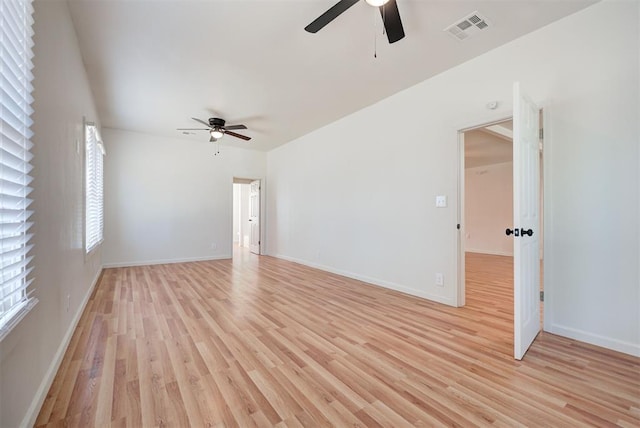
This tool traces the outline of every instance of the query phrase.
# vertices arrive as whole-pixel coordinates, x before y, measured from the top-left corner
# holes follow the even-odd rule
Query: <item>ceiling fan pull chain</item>
[[[377,58],[377,34],[378,33],[374,32],[374,58]]]
[[[377,22],[378,22],[376,18],[377,18],[374,11],[373,17],[374,17],[373,23],[374,45],[374,58],[377,59],[377,39],[378,35],[377,30]]]

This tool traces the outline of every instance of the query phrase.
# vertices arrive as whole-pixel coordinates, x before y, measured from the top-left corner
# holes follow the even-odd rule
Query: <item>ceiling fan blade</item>
[[[197,118],[193,118],[192,116],[192,119],[200,123],[206,125],[204,126],[210,127],[209,123],[206,122]]]
[[[383,20],[389,43],[394,43],[405,37],[405,35],[396,0],[389,0],[387,3],[380,7],[380,11]]]
[[[329,9],[305,28],[306,32],[315,33],[321,29],[332,21],[360,0],[341,0]]]
[[[247,127],[246,126],[242,124],[237,124],[239,125],[231,125],[225,126],[225,129],[228,130],[232,130],[247,129]]]
[[[251,140],[251,137],[246,136],[232,132],[227,130],[225,133],[226,135],[230,135],[247,141]]]
[[[175,130],[184,131],[207,131],[211,128],[178,128]]]

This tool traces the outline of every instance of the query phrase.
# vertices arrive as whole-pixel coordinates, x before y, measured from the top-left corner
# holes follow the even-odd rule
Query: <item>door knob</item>
[[[526,235],[531,236],[533,235],[533,230],[531,229],[526,230],[522,228],[521,229],[521,234],[522,236]]]
[[[533,234],[533,230],[531,229],[526,230],[522,228],[518,229],[519,228],[511,229],[507,228],[505,232],[507,236],[509,236],[513,234],[515,237],[528,235],[526,236],[532,236]]]

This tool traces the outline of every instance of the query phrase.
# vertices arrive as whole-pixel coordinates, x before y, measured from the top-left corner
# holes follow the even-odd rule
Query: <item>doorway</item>
[[[463,131],[465,164],[464,175],[464,242],[465,252],[501,256],[513,257],[513,239],[505,235],[504,230],[513,226],[513,124],[511,119],[502,122],[469,130]]]
[[[459,191],[459,211],[458,215],[460,226],[458,263],[459,269],[458,306],[481,307],[505,320],[510,317],[512,327],[506,338],[513,342],[515,333],[513,329],[515,292],[514,283],[514,252],[519,234],[513,234],[514,223],[519,223],[514,218],[514,184],[513,121],[511,117],[498,121],[469,128],[459,131],[460,168]],[[539,261],[542,272],[543,254],[542,247],[543,215],[540,209],[539,224],[535,229],[536,238],[540,241]],[[542,142],[540,141],[539,153],[539,207],[543,205]],[[539,330],[542,330],[543,310],[543,283],[541,274],[540,279]],[[542,116],[540,111],[539,122],[542,130]],[[507,230],[512,230],[511,236],[506,235]]]
[[[261,181],[253,179],[239,178],[233,178],[233,203],[232,240],[233,248],[250,252],[259,255],[261,252],[261,231],[260,212],[261,190]]]

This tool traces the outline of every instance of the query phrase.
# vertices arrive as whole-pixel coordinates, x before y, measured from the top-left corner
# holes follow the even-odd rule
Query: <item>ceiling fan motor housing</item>
[[[225,123],[225,120],[218,118],[209,118],[209,123],[212,128],[223,127],[224,127]]]

